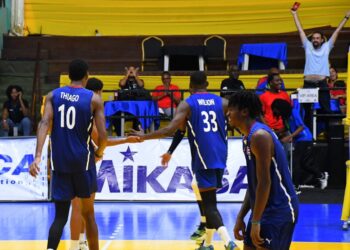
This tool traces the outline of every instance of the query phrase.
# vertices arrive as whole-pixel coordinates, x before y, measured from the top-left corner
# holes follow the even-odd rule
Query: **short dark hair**
[[[248,110],[250,118],[251,118],[255,119],[260,117],[263,113],[262,112],[262,105],[259,98],[254,92],[246,90],[242,90],[240,91],[234,92],[230,97],[228,106],[231,107],[236,107],[239,109],[237,110],[242,110],[246,108]]]
[[[89,78],[88,80],[85,88],[95,92],[100,91],[103,89],[103,83],[100,79],[96,78]]]
[[[275,76],[279,76],[279,73],[269,73],[267,78],[267,82],[269,83],[273,80]]]
[[[71,61],[69,65],[69,78],[73,81],[78,81],[83,79],[88,73],[88,65],[84,60],[78,59],[74,59],[76,60]]]
[[[162,72],[162,76],[161,74],[162,78],[166,75],[171,76],[171,73],[169,71],[166,71]]]
[[[9,85],[6,90],[6,94],[9,100],[11,99],[11,93],[13,89],[16,89],[17,92],[22,92],[23,94],[23,89],[18,85]]]
[[[285,120],[289,119],[292,113],[292,108],[291,104],[287,101],[282,99],[276,99],[272,102],[271,107],[272,111],[277,110],[279,113],[279,117],[280,115],[282,119]],[[275,117],[275,114],[274,115]]]
[[[207,77],[205,73],[206,72],[200,71],[195,71],[197,72],[193,72],[190,76],[190,83],[191,85],[200,86],[206,86],[207,84]]]

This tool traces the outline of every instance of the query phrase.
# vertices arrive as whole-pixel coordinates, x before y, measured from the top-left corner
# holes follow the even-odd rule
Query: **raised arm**
[[[291,10],[292,15],[296,26],[299,33],[299,34],[302,44],[304,44],[304,42],[307,38],[305,33],[300,22],[297,11],[295,11]]]
[[[52,96],[52,92],[50,92],[47,96],[45,100],[44,113],[42,118],[38,125],[37,132],[37,140],[35,156],[34,162],[30,165],[29,172],[33,177],[35,177],[39,174],[40,168],[39,170],[39,166],[41,159],[43,146],[45,142],[46,137],[50,128],[51,128],[53,116]]]
[[[97,144],[98,148],[95,150],[95,154],[96,158],[101,158],[103,154],[104,150],[107,145],[107,134],[105,124],[104,107],[101,99],[100,96],[94,93],[94,94],[92,98],[92,107],[93,115],[96,126],[98,137]]]
[[[350,17],[350,11],[348,11],[340,23],[337,28],[333,33],[330,39],[333,45],[336,41],[340,31],[344,26]]]

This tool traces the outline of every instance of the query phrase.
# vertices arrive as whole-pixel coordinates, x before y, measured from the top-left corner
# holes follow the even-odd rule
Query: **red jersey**
[[[285,91],[280,91],[276,93],[274,93],[270,91],[266,91],[266,92],[259,96],[262,103],[265,122],[271,129],[276,130],[280,130],[284,128],[284,126],[283,121],[281,117],[278,119],[273,116],[273,112],[271,106],[274,100],[278,99],[282,99],[291,103],[290,99],[288,95]]]
[[[169,95],[164,97],[158,100],[158,107],[161,108],[171,108],[171,105],[172,101]],[[181,93],[177,91],[173,92],[174,99],[180,99],[181,97]],[[169,86],[169,90],[179,90],[179,89],[176,85],[170,84]],[[152,96],[160,96],[164,94],[164,92],[152,92]],[[165,86],[164,85],[160,85],[156,87],[155,90],[165,90]],[[173,108],[176,108],[176,104],[173,100]]]

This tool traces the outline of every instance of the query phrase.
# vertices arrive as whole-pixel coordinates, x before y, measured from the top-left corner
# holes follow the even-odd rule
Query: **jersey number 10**
[[[60,112],[60,125],[63,129],[66,125],[68,129],[73,129],[75,125],[76,115],[76,110],[74,106],[70,106],[67,110],[67,112],[65,112],[65,106],[63,103],[60,107],[59,105],[58,111]]]
[[[218,129],[218,127],[216,119],[216,113],[213,111],[208,111],[210,112],[204,111],[202,111],[201,114],[203,118],[204,126],[205,124],[204,131],[205,132],[211,132],[209,131],[216,132]]]

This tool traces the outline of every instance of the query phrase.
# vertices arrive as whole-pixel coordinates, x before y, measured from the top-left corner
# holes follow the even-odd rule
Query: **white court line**
[[[111,244],[114,239],[123,227],[123,224],[118,224],[116,228],[112,234],[109,238],[110,238],[103,247],[102,250],[107,250],[108,248]]]

